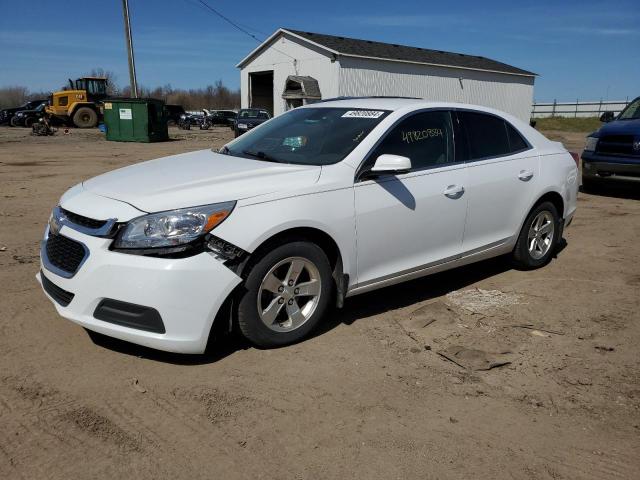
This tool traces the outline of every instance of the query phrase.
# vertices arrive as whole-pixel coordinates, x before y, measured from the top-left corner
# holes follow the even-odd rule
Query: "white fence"
[[[623,101],[611,101],[569,102],[535,103],[532,110],[532,118],[559,117],[598,117],[604,112],[610,111],[616,114],[622,111],[629,102],[628,99]]]

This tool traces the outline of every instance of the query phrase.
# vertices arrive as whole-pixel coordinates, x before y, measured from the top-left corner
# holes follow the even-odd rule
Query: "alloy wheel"
[[[531,257],[536,260],[543,258],[549,251],[552,248],[553,244],[555,229],[555,225],[553,217],[551,213],[547,211],[541,211],[534,219],[530,227],[528,234],[528,250]]]
[[[277,332],[288,332],[296,329],[306,323],[316,310],[322,293],[320,274],[318,268],[310,260],[300,257],[290,257],[282,260],[270,269],[264,277],[258,290],[257,305],[259,316],[263,323],[270,329]]]

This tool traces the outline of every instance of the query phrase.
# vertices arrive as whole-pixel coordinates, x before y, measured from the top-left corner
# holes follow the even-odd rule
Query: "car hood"
[[[243,123],[253,125],[257,125],[265,122],[269,119],[263,119],[247,118],[243,118],[241,119],[237,119],[235,120],[239,123]]]
[[[154,212],[234,200],[240,200],[257,196],[282,192],[287,193],[316,183],[320,175],[321,167],[317,166],[282,164],[218,154],[210,150],[203,150],[158,159],[128,166],[93,178],[82,183],[85,189],[95,194],[124,202],[146,212]]]
[[[597,132],[598,136],[609,135],[620,135],[618,134],[635,135],[640,136],[640,119],[632,119],[628,120],[619,120],[608,123],[602,126]]]

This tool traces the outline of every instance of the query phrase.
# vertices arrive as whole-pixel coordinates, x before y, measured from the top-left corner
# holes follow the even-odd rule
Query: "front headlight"
[[[233,209],[236,202],[228,202],[156,213],[136,218],[128,222],[119,234],[113,247],[123,249],[145,249],[161,247],[173,247],[190,243],[209,232],[227,218]]]
[[[597,144],[599,139],[597,137],[593,137],[589,136],[588,138],[587,136],[586,143],[584,149],[586,151],[595,151]]]
[[[239,129],[247,129],[247,124],[243,123],[238,123],[238,125],[237,125]]]
[[[20,112],[15,115],[18,117],[23,117],[24,115],[25,114]]]

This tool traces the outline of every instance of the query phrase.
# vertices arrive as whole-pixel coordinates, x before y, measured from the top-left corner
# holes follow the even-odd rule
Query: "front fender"
[[[237,207],[228,219],[213,231],[213,234],[251,253],[267,240],[278,234],[291,229],[304,227],[320,230],[331,237],[337,245],[343,261],[343,272],[349,275],[352,281],[356,281],[356,251],[353,188],[344,188],[325,192],[302,195],[260,203]]]

